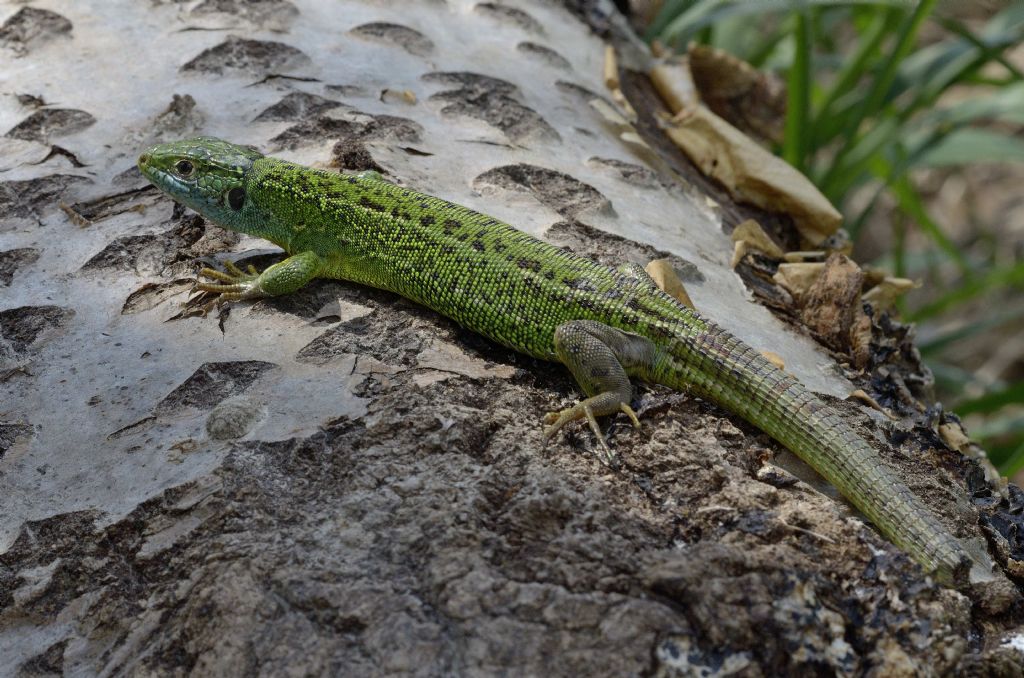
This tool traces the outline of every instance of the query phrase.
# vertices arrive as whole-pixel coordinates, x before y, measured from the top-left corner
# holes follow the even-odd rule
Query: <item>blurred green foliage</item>
[[[1024,76],[1006,55],[1024,36],[1024,3],[1014,2],[980,20],[962,21],[936,9],[936,0],[852,2],[829,0],[666,0],[645,36],[682,52],[690,41],[703,42],[735,54],[758,68],[781,71],[788,85],[788,112],[780,155],[807,174],[846,217],[846,228],[856,241],[880,207],[888,208],[893,247],[880,262],[897,275],[925,280],[929,293],[913,306],[902,306],[905,317],[932,330],[919,345],[948,407],[974,421],[971,432],[1007,476],[1024,468],[1024,383],[991,379],[980,385],[976,376],[956,363],[965,346],[986,346],[981,335],[1024,326],[1024,305],[999,302],[1024,290],[1024,245],[1002,242],[997,228],[970,243],[958,242],[934,216],[915,179],[925,169],[957,171],[975,163],[1024,162],[1024,140],[1015,134],[1024,126]],[[926,248],[908,246],[907,231],[916,228]],[[970,321],[967,309],[983,311]]]

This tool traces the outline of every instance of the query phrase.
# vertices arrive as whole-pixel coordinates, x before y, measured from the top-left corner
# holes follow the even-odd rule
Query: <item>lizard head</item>
[[[141,153],[138,160],[139,168],[149,181],[177,201],[195,210],[212,221],[232,228],[241,221],[247,204],[245,178],[253,163],[263,156],[257,151],[212,137],[199,137],[192,139],[156,145]]]

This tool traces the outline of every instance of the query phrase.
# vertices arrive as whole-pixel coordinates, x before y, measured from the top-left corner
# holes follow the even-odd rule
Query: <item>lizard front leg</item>
[[[197,283],[195,288],[204,291],[219,294],[218,301],[244,300],[283,295],[296,291],[305,285],[319,274],[323,267],[322,259],[315,252],[307,251],[289,257],[283,261],[269,267],[259,274],[253,266],[248,266],[248,272],[244,272],[230,262],[225,263],[227,273],[208,268],[202,269],[198,275],[220,282],[214,283]]]
[[[630,405],[632,389],[628,374],[648,372],[652,368],[657,349],[649,339],[622,331],[596,321],[578,320],[564,323],[556,328],[554,339],[555,350],[561,362],[569,368],[587,397],[572,407],[557,413],[553,412],[545,416],[544,423],[549,425],[544,434],[544,444],[567,423],[586,418],[597,439],[604,463],[611,465],[615,462],[615,456],[608,446],[595,417],[622,412],[629,416],[634,425],[639,427],[639,422]]]

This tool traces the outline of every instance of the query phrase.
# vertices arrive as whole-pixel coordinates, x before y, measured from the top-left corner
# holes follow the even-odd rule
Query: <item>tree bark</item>
[[[843,400],[854,387],[811,336],[758,303],[732,269],[728,229],[752,214],[784,231],[788,221],[733,203],[659,136],[642,74],[623,74],[648,150],[631,141],[589,102],[610,97],[600,81],[606,40],[641,59],[642,49],[604,5],[419,0],[400,3],[214,0],[163,3],[49,1],[45,9],[0,2],[0,199],[0,673],[172,675],[638,675],[943,672],[1020,669],[1020,653],[1000,643],[1020,619],[1010,584],[971,598],[937,586],[766,436],[707,402],[659,388],[638,388],[642,432],[617,419],[606,427],[625,464],[615,473],[599,464],[588,431],[573,431],[541,450],[540,417],[578,397],[568,371],[509,352],[406,300],[339,281],[319,281],[286,298],[234,305],[215,318],[180,313],[198,261],[232,260],[261,267],[278,255],[267,243],[215,228],[147,187],[133,163],[150,143],[204,134],[219,136],[306,164],[343,170],[377,169],[393,181],[485,211],[542,238],[616,265],[668,257],[698,309],[756,347],[782,355],[787,369],[850,414],[889,459],[962,537],[980,539],[979,511],[966,497],[995,497],[972,464],[940,443],[908,383],[926,379],[899,327],[876,319],[887,357],[862,378],[901,418],[895,423]]]

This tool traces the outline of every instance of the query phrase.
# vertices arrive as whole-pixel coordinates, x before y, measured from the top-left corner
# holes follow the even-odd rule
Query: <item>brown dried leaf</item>
[[[991,485],[1001,491],[1006,487],[1007,479],[1001,475],[989,459],[986,453],[980,446],[970,439],[960,423],[953,420],[948,419],[938,426],[938,432],[942,440],[950,449],[958,451],[967,458],[976,460],[985,473],[986,479]]]
[[[772,351],[762,350],[761,353],[767,360],[780,370],[785,370],[785,363],[783,358],[778,354]]]
[[[381,102],[388,103],[415,105],[418,100],[415,93],[408,89],[401,90],[397,89],[386,88],[380,91],[379,98]]]
[[[912,289],[920,286],[920,284],[912,280],[904,278],[887,277],[866,292],[863,296],[864,301],[871,303],[876,309],[883,310],[890,308],[894,305],[896,299]]]
[[[612,99],[621,109],[624,113],[627,119],[634,122],[638,119],[638,115],[632,105],[621,90],[622,89],[614,89],[610,91]]]
[[[969,437],[959,424],[951,422],[947,422],[938,426],[938,431],[941,438],[951,450],[955,450],[967,455],[972,443]]]
[[[872,408],[884,414],[891,419],[895,420],[896,418],[878,403],[875,399],[862,389],[857,389],[850,394],[851,398],[858,400]]]
[[[771,211],[789,214],[803,239],[813,247],[838,229],[842,221],[841,215],[815,186],[801,173],[781,159],[762,148],[739,130],[703,106],[691,106],[678,113],[665,129],[666,134],[705,174],[721,183],[734,199]]]
[[[760,72],[746,62],[720,49],[701,44],[693,43],[688,50],[689,70],[700,97],[712,111],[765,145],[777,144],[782,141],[787,104],[786,84],[776,74]]]
[[[786,289],[799,301],[804,298],[812,286],[820,276],[826,265],[822,262],[807,262],[805,263],[784,263],[779,265],[778,270],[773,277],[774,281]]]
[[[655,259],[646,265],[645,270],[651,277],[660,289],[690,308],[695,308],[692,301],[689,297],[682,282],[679,278],[672,266],[669,259]]]
[[[675,61],[666,61],[655,64],[649,71],[648,75],[669,111],[675,114],[687,107],[699,104],[700,99],[688,68],[685,64]]]
[[[605,49],[603,68],[603,80],[606,88],[610,90],[616,90],[620,88],[620,83],[618,73],[618,68],[617,57],[614,46],[608,44]]]
[[[605,51],[605,57],[603,67],[603,80],[606,87],[609,91],[612,99],[629,121],[634,122],[638,119],[637,113],[620,88],[619,71],[616,52],[613,46],[607,45]]]
[[[856,306],[853,310],[854,322],[850,330],[849,339],[849,353],[852,359],[852,365],[859,370],[868,365],[871,356],[872,322],[870,317],[864,312],[862,302],[856,298],[852,303]]]
[[[810,250],[808,251],[794,251],[786,252],[783,257],[786,262],[793,263],[798,263],[811,261],[822,262],[827,254],[826,250]]]
[[[752,219],[748,219],[737,226],[731,235],[731,239],[734,243],[734,253],[731,265],[734,269],[749,251],[758,251],[773,259],[783,259],[783,251],[767,234],[758,222]]]
[[[850,353],[855,366],[860,367],[866,363],[869,352],[871,320],[863,311],[860,297],[864,274],[856,263],[843,254],[832,254],[824,265],[824,269],[805,295],[801,316],[804,323],[826,345],[838,351]]]

